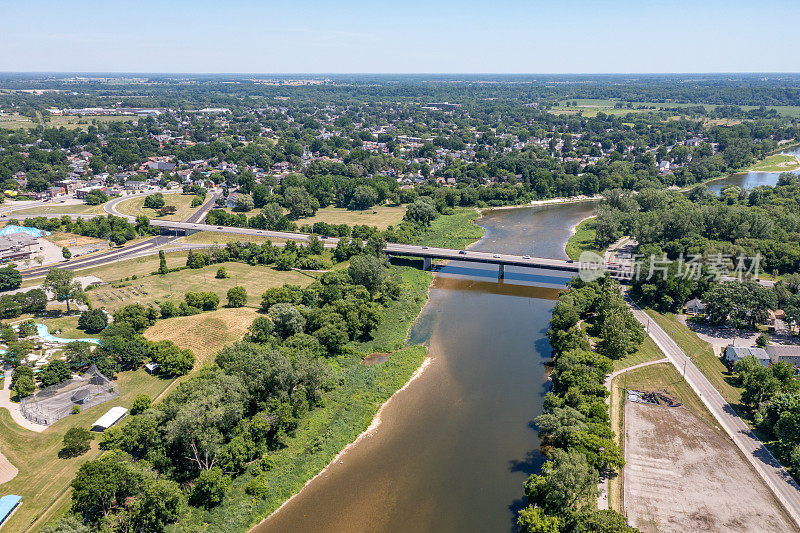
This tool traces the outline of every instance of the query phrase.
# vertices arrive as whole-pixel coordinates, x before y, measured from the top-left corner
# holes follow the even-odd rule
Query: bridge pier
[[[498,278],[500,279],[504,279],[504,264],[499,264],[499,273]]]
[[[431,270],[432,266],[432,259],[429,257],[423,257],[423,270],[427,271]]]

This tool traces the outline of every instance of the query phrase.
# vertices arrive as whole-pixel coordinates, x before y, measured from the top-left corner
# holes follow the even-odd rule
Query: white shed
[[[129,409],[119,406],[112,408],[92,425],[92,430],[96,430],[103,431],[115,424],[127,414],[128,410]]]

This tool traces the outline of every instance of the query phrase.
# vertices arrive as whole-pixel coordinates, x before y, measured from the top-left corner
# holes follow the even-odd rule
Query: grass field
[[[150,218],[171,221],[183,221],[187,219],[197,211],[199,207],[191,207],[191,205],[194,195],[173,194],[166,194],[164,197],[166,205],[176,206],[177,210],[175,214],[163,216],[158,216],[157,210],[143,207],[146,195],[141,195],[121,202],[117,205],[117,209],[122,213],[133,216],[144,215]],[[210,202],[210,195],[206,200]]]
[[[97,337],[93,334],[87,334],[85,331],[78,329],[78,315],[73,316],[68,316],[53,318],[37,318],[36,321],[45,324],[48,328],[49,332],[54,335],[61,338],[73,339],[91,337]],[[60,330],[60,334],[55,332]]]
[[[54,244],[61,247],[70,246],[80,246],[94,244],[107,244],[107,240],[83,236],[71,233],[61,232],[55,232],[45,238]]]
[[[144,271],[137,279],[102,286],[87,293],[95,307],[102,308],[112,311],[129,304],[137,302],[146,305],[170,299],[177,304],[182,301],[185,293],[191,291],[212,291],[220,295],[220,305],[225,304],[227,290],[238,285],[245,287],[249,297],[247,306],[259,307],[261,294],[268,288],[281,286],[285,283],[306,286],[316,279],[309,274],[296,271],[279,271],[263,265],[255,266],[234,262],[210,265],[200,269],[187,269],[163,275],[148,275],[158,269],[158,257],[153,255],[147,263],[148,267],[142,268],[141,264],[134,265],[137,271]],[[124,269],[118,269],[114,278],[105,277],[101,274],[82,270],[82,274],[91,273],[106,281],[115,281],[130,271]],[[220,266],[225,266],[229,277],[225,279],[215,279],[215,273]],[[182,259],[170,258],[168,262],[169,267],[185,264],[185,254],[179,254]]]
[[[751,171],[766,172],[788,172],[800,168],[800,162],[794,155],[777,154],[775,155],[770,155],[750,168]]]
[[[19,215],[31,215],[29,216],[52,214],[94,214],[103,215],[107,214],[103,210],[102,205],[93,206],[85,204],[74,204],[70,205],[56,204],[34,207],[14,211],[8,215],[13,218],[24,218]]]
[[[306,224],[313,224],[316,222],[325,222],[331,224],[365,225],[377,227],[381,231],[392,225],[396,225],[401,222],[406,211],[405,206],[377,206],[366,210],[360,211],[347,210],[343,208],[329,207],[318,210],[314,216],[300,219],[295,222],[300,226]]]
[[[462,249],[483,237],[485,230],[473,222],[480,216],[477,210],[470,208],[459,208],[453,215],[441,215],[434,220],[426,232],[415,240],[414,244],[422,244],[430,246],[457,249]]]
[[[69,503],[69,484],[82,463],[99,455],[97,435],[89,452],[77,458],[61,459],[57,455],[62,446],[63,436],[70,427],[87,427],[111,407],[119,405],[130,408],[135,396],[141,393],[154,397],[171,382],[149,375],[142,369],[136,371],[119,373],[116,383],[122,395],[117,399],[91,408],[77,415],[73,415],[59,421],[40,434],[20,428],[13,422],[7,410],[0,408],[0,448],[6,456],[19,470],[17,477],[2,486],[3,494],[16,494],[23,497],[23,503],[4,525],[4,530],[21,531],[30,523],[38,518],[36,529],[65,510]]]
[[[183,349],[191,349],[197,358],[196,370],[213,361],[213,357],[220,349],[241,339],[258,314],[255,309],[247,307],[241,308],[224,308],[191,316],[177,317],[159,321],[153,326],[145,331],[144,336],[153,341],[170,340]]]
[[[591,218],[581,221],[575,230],[575,234],[571,236],[565,246],[565,250],[569,258],[574,260],[578,260],[582,252],[587,251],[592,251],[601,254],[602,252],[596,248],[594,242],[596,234],[596,218]]]
[[[711,383],[734,408],[738,408],[741,401],[741,389],[734,385],[734,375],[729,371],[724,363],[713,352],[711,345],[701,339],[689,328],[677,320],[675,315],[659,313],[648,309],[647,314],[655,320],[672,338],[684,352],[695,364]]]
[[[2,115],[0,118],[0,127],[10,129],[29,128],[33,128],[36,124],[31,118],[20,115]]]
[[[89,125],[95,124],[115,122],[132,122],[137,120],[136,117],[120,115],[116,116],[112,115],[108,116],[58,116],[54,115],[45,118],[45,126],[49,128],[55,128],[64,127],[68,129],[78,129],[87,130]],[[39,125],[38,119],[35,121],[27,117],[10,115],[0,117],[0,127],[12,129],[23,128],[29,129]]]

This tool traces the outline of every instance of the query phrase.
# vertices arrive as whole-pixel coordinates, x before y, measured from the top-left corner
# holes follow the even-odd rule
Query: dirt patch
[[[684,531],[742,531],[779,532],[795,530],[793,526],[767,488],[740,455],[732,442],[712,429],[684,407],[667,407],[628,402],[625,406],[625,453],[626,465],[623,472],[624,506],[630,524],[645,532]]]
[[[15,478],[18,473],[18,469],[0,452],[0,484],[8,482]]]
[[[391,353],[373,353],[366,356],[360,363],[369,366],[384,363],[390,357]]]

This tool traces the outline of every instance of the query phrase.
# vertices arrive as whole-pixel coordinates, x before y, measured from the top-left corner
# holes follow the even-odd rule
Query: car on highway
[[[570,264],[575,262],[573,261],[575,260],[569,259],[565,261],[567,262],[566,263]]]
[[[493,254],[493,257],[496,258],[500,258],[500,254]]]
[[[531,256],[527,255],[523,255],[523,259],[531,259]]]
[[[421,248],[425,249],[429,249],[429,246],[424,246]]]
[[[461,255],[465,255],[468,253],[464,250],[460,250],[459,253]]]
[[[218,226],[217,229],[221,229],[220,230],[224,228],[222,226]]]

